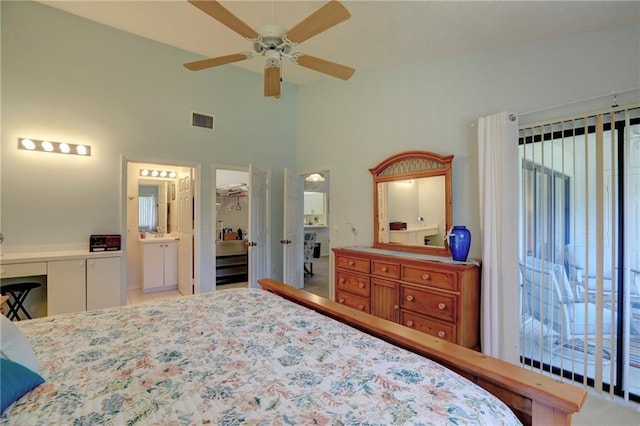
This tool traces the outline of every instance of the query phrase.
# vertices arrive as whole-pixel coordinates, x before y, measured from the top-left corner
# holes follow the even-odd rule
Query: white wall
[[[467,225],[472,233],[471,258],[481,258],[478,210],[477,132],[470,125],[482,116],[505,110],[520,113],[640,86],[640,26],[628,26],[622,28],[596,31],[461,56],[433,60],[376,72],[356,72],[349,82],[331,81],[298,88],[297,167],[308,171],[329,165],[332,170],[332,246],[337,247],[354,244],[348,223],[353,223],[359,232],[357,244],[370,245],[373,240],[373,202],[372,179],[368,170],[386,158],[399,152],[418,149],[453,155],[453,223]],[[611,104],[612,98],[524,117],[520,121],[525,122],[547,116],[605,107]],[[640,101],[637,91],[629,96],[618,96],[620,104]]]
[[[469,127],[479,116],[505,110],[524,112],[640,85],[640,28],[636,26],[597,31],[367,73],[358,71],[348,82],[332,80],[298,88],[285,83],[280,100],[262,97],[262,76],[230,66],[195,73],[185,70],[180,64],[199,58],[186,52],[124,33],[33,2],[1,2],[2,80],[2,151],[0,229],[7,239],[2,248],[43,244],[86,243],[90,233],[120,233],[122,227],[121,156],[137,161],[191,165],[201,165],[201,206],[197,220],[203,225],[199,248],[203,261],[199,271],[205,290],[212,287],[211,261],[213,241],[211,163],[245,166],[250,163],[273,172],[270,192],[273,277],[281,277],[282,193],[282,170],[332,170],[332,246],[352,245],[354,240],[347,223],[353,223],[359,232],[355,244],[370,245],[373,239],[371,168],[390,155],[406,150],[421,149],[453,155],[453,191],[454,223],[467,225],[474,236],[470,256],[480,258],[478,207],[476,129]],[[93,152],[91,158],[65,157],[16,150],[18,136],[90,144]],[[216,115],[215,133],[189,126],[191,110]],[[598,102],[598,107],[608,106],[609,99]],[[620,104],[631,100],[619,95]],[[520,120],[527,121],[539,117],[531,115]]]
[[[198,274],[204,291],[213,288],[212,249],[215,226],[212,222],[212,163],[246,166],[251,163],[260,168],[272,170],[271,195],[272,220],[270,226],[275,235],[282,235],[283,167],[295,168],[295,122],[296,86],[283,84],[281,99],[263,98],[262,76],[230,66],[197,72],[187,71],[181,64],[197,59],[195,55],[132,35],[32,2],[1,2],[2,151],[0,231],[7,237],[2,250],[35,245],[87,244],[91,233],[121,233],[123,226],[122,157],[135,161],[201,166],[200,209],[195,215],[202,231],[198,238],[202,262]],[[30,152],[16,149],[18,136],[92,145],[92,156],[87,158]],[[191,111],[215,114],[217,127],[214,132],[190,126]],[[278,238],[272,238],[273,277],[281,277],[281,251]]]

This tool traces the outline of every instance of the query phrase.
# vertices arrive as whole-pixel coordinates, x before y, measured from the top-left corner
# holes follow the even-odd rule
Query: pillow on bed
[[[28,392],[45,381],[44,379],[36,373],[20,364],[1,357],[0,358],[0,412],[3,412],[6,408],[19,399]]]
[[[7,359],[20,364],[30,369],[35,373],[39,372],[38,362],[34,352],[30,344],[17,326],[6,317],[0,314],[0,355]]]

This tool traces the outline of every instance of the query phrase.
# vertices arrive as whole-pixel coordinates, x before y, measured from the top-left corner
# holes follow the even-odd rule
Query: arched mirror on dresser
[[[374,203],[373,209],[374,225],[374,242],[372,247],[332,248],[335,255],[335,301],[344,305],[403,325],[431,336],[476,350],[480,350],[479,327],[480,263],[471,259],[464,262],[455,261],[451,258],[445,236],[452,225],[452,155],[443,155],[422,151],[409,151],[392,156],[370,169],[373,177]]]
[[[441,155],[424,151],[410,151],[395,155],[383,161],[374,168],[369,169],[373,176],[374,204],[374,247],[384,249],[447,256],[449,253],[446,235],[452,224],[451,166],[453,155]]]

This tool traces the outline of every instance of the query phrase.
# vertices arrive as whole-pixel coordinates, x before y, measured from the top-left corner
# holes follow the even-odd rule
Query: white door
[[[249,281],[248,286],[251,288],[260,288],[256,281],[261,278],[266,278],[270,276],[269,265],[270,264],[269,233],[268,195],[269,193],[269,172],[255,168],[249,165],[249,186],[250,190],[249,207],[249,227],[248,238],[249,242],[248,255],[248,266],[249,264],[248,277]]]
[[[194,221],[193,210],[193,201],[192,168],[186,173],[180,173],[178,181],[178,224],[177,228],[178,238],[178,290],[183,295],[189,295],[193,294],[193,225]]]
[[[304,199],[304,182],[303,177],[296,174],[285,168],[284,173],[284,225],[283,229],[284,237],[281,241],[283,248],[283,282],[302,289],[304,285],[303,250],[303,221]]]

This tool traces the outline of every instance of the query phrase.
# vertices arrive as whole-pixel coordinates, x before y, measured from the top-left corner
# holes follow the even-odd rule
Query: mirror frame
[[[443,256],[450,256],[449,248],[445,238],[444,246],[422,246],[380,242],[379,237],[378,184],[388,182],[436,176],[444,176],[445,180],[445,233],[453,224],[452,199],[452,165],[453,155],[442,155],[425,151],[407,151],[393,156],[386,159],[373,168],[369,169],[373,178],[374,220],[374,239],[373,247],[382,249]]]

